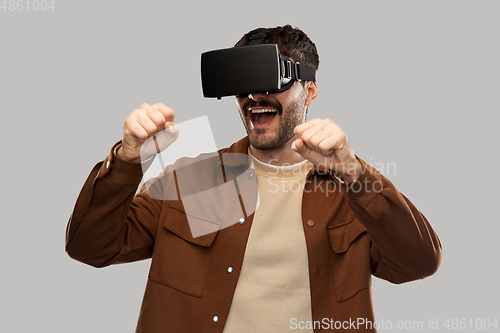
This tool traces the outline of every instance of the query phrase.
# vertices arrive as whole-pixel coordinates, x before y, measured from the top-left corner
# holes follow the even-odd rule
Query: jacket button
[[[309,225],[307,226],[313,227],[315,224],[316,223],[312,220],[308,220],[307,224]]]
[[[252,179],[253,178],[253,174],[251,173],[249,173],[248,176],[249,179]]]
[[[239,221],[240,224],[244,224],[245,220],[244,218],[240,218]]]
[[[213,318],[213,322],[217,323],[219,319],[219,317],[218,316],[214,316]]]
[[[228,267],[227,271],[228,273],[232,273],[233,271],[233,267]]]
[[[320,269],[319,268],[315,268],[314,271],[314,273],[317,277],[320,273]]]

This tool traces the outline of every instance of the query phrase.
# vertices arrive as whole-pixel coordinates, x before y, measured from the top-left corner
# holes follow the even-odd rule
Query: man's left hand
[[[297,138],[292,144],[292,150],[295,146],[295,151],[308,160],[317,166],[323,166],[332,171],[336,172],[338,175],[349,183],[354,182],[359,176],[361,172],[361,166],[359,162],[356,158],[346,135],[337,123],[336,125],[331,119],[326,118],[324,119],[313,119],[299,125],[295,128],[295,133]]]

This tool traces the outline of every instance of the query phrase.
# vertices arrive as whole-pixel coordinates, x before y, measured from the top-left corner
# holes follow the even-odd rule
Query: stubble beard
[[[254,128],[250,130],[248,125],[245,123],[246,128],[250,143],[255,148],[261,150],[272,150],[281,147],[292,139],[295,135],[294,131],[295,127],[302,123],[304,119],[305,106],[303,102],[292,102],[281,115],[278,133],[266,133],[267,128]]]

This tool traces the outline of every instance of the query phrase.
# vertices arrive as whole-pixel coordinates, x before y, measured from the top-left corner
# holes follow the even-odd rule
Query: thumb
[[[142,145],[140,150],[141,162],[146,160],[152,155],[158,154],[166,149],[178,139],[179,133],[179,125],[175,123],[171,122],[165,122],[165,129],[157,133],[146,140]]]
[[[302,156],[303,158],[308,159],[311,152],[311,149],[304,144],[303,140],[299,138],[293,142],[291,146],[292,150],[293,150]]]
[[[156,138],[158,147],[154,147],[158,150],[160,150],[156,152],[159,153],[167,148],[177,140],[179,136],[179,125],[173,122],[166,122],[165,125],[165,129],[162,131],[156,134]]]

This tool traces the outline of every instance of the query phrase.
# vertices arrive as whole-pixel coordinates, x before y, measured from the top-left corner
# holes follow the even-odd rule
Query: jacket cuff
[[[138,186],[142,179],[143,173],[152,163],[154,159],[154,156],[141,163],[128,162],[118,157],[116,152],[121,146],[121,141],[118,141],[112,148],[109,155],[103,161],[96,178],[99,179],[106,177],[106,180],[111,183],[118,186]]]
[[[361,165],[361,173],[355,182],[349,183],[343,182],[345,194],[347,198],[356,200],[358,202],[364,207],[368,207],[372,201],[376,199],[378,195],[384,191],[387,187],[392,188],[393,186],[387,178],[386,178],[377,170],[358,157],[357,158]]]

